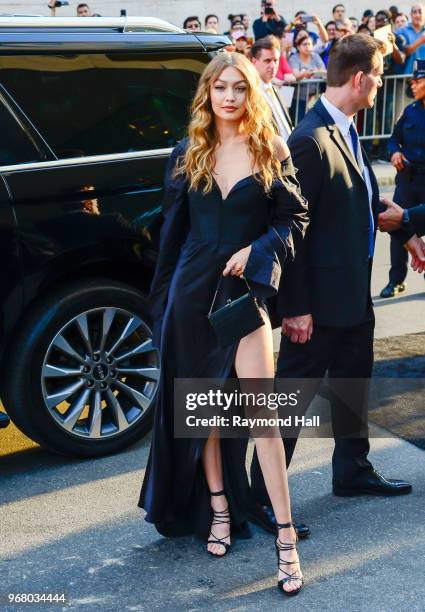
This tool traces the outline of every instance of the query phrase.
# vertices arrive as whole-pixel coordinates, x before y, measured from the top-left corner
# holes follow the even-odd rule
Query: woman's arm
[[[317,26],[320,39],[322,43],[326,43],[329,41],[329,37],[327,32],[323,24],[317,15],[313,15],[313,23]]]
[[[189,228],[189,220],[186,179],[181,176],[173,178],[173,172],[179,157],[185,154],[188,139],[184,139],[174,148],[169,159],[165,173],[162,212],[164,219],[160,234],[160,244],[159,253],[149,296],[150,313],[154,323],[154,335],[153,342],[155,346],[159,346],[159,335],[161,323],[167,302],[169,289],[174,270]]]

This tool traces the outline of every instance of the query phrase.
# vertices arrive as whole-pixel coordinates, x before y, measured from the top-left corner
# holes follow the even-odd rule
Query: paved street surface
[[[335,498],[330,493],[332,444],[328,439],[301,439],[294,457],[290,477],[294,517],[307,522],[312,528],[312,537],[298,545],[307,585],[296,599],[285,598],[275,587],[276,563],[272,536],[253,527],[253,539],[236,541],[230,555],[223,559],[215,559],[206,554],[204,544],[192,538],[168,540],[158,536],[153,527],[143,521],[143,513],[136,506],[149,448],[148,437],[123,454],[90,461],[67,460],[42,451],[10,427],[0,435],[0,610],[98,610],[102,611],[247,610],[369,611],[423,611],[425,598],[425,531],[424,510],[425,488],[425,451],[397,438],[375,436],[372,440],[371,460],[387,477],[403,477],[415,484],[413,495],[397,498]],[[409,273],[408,291],[397,299],[376,302],[377,331],[380,338],[425,330],[425,284],[422,278]],[[67,605],[6,605],[5,594],[10,593],[66,593]],[[379,236],[372,292],[376,295],[387,281],[388,261],[387,236]]]

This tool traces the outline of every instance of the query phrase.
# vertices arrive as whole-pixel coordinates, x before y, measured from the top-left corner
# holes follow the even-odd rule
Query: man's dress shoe
[[[253,523],[259,526],[265,530],[275,535],[277,531],[276,520],[272,507],[267,505],[261,506],[259,505],[252,509],[249,516],[249,520]],[[310,530],[308,526],[302,523],[295,523],[295,527],[299,539],[307,538],[310,534]]]
[[[346,482],[333,480],[333,492],[335,496],[347,497],[356,496],[365,494],[374,495],[392,496],[406,494],[412,492],[412,485],[405,481],[389,479],[384,478],[380,473],[375,470],[367,470],[351,480]]]
[[[399,284],[396,284],[389,282],[380,293],[380,297],[384,298],[388,298],[393,297],[398,294],[405,291],[406,287],[406,285],[404,282]]]

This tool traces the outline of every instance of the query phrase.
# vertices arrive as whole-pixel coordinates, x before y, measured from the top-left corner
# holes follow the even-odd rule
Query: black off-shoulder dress
[[[161,534],[168,536],[195,534],[203,539],[208,539],[212,518],[209,492],[202,466],[201,457],[206,439],[174,439],[173,425],[174,413],[173,398],[175,378],[227,378],[232,370],[238,344],[224,348],[219,345],[207,317],[218,280],[229,258],[243,247],[253,245],[244,273],[252,291],[263,303],[278,291],[282,266],[287,256],[294,256],[296,243],[303,236],[307,223],[307,210],[305,201],[301,195],[290,157],[281,163],[285,181],[275,180],[269,195],[253,175],[247,176],[235,184],[224,200],[216,182],[210,193],[204,194],[202,190],[188,191],[186,179],[171,176],[178,157],[184,153],[187,143],[187,138],[175,147],[169,161],[165,178],[165,193],[159,257],[150,293],[151,309],[154,325],[154,344],[161,349],[161,379],[156,399],[151,449],[138,505],[146,510],[146,520],[153,523]],[[250,537],[245,513],[249,502],[249,487],[245,467],[246,441],[239,439],[221,439],[224,486],[229,503],[233,536]],[[242,282],[232,276],[223,283],[224,296],[235,295]]]

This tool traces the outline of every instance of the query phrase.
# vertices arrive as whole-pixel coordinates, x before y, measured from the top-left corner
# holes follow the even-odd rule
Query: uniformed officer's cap
[[[413,73],[412,80],[416,80],[418,79],[425,78],[425,60],[423,59],[418,59],[420,60],[415,60],[414,65],[414,69]]]

